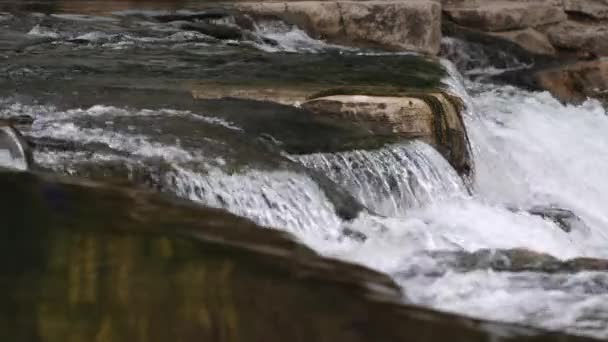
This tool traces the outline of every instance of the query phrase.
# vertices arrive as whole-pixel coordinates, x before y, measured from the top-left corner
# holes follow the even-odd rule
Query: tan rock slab
[[[590,97],[599,99],[608,102],[608,59],[602,59],[593,61],[581,62],[562,67],[538,72],[535,77],[539,85],[550,92],[563,102],[572,103],[578,103],[583,101]]]
[[[552,45],[558,48],[581,52],[590,53],[596,56],[608,56],[608,24],[583,23],[574,21],[569,21],[547,27],[545,31]]]
[[[564,7],[566,11],[571,12],[579,13],[598,19],[608,19],[608,0],[563,0]]]
[[[556,51],[546,35],[532,28],[527,28],[529,29],[492,33],[492,35],[511,41],[515,43],[530,52],[539,55],[545,55],[552,56],[556,54]]]
[[[439,50],[441,37],[441,5],[437,2],[429,0],[415,0],[413,1],[315,1],[275,2],[254,2],[236,3],[232,5],[243,11],[259,16],[271,16],[280,18],[303,29],[313,36],[334,43],[351,45],[363,47],[375,47],[395,51],[410,51],[428,54],[437,54]]]
[[[453,21],[461,25],[475,28],[486,31],[505,31],[521,29],[565,21],[568,17],[561,6],[556,6],[554,2],[550,1],[503,1],[466,2],[458,3],[445,7],[444,10]]]

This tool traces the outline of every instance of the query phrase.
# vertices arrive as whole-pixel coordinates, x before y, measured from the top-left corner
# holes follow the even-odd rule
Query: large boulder
[[[397,136],[407,139],[419,139],[434,145],[460,174],[468,174],[472,169],[468,139],[461,115],[458,100],[443,92],[412,93],[395,96],[339,95],[324,96],[310,100],[302,104],[303,108],[316,114],[337,118],[346,122],[355,122],[365,127],[377,135],[384,136],[388,135]]]
[[[608,59],[602,59],[600,60],[580,62],[559,67],[542,70],[536,73],[534,77],[541,89],[546,89],[563,102],[578,103],[590,97],[608,101]]]
[[[445,3],[444,12],[455,22],[465,26],[472,27],[486,31],[504,31],[521,29],[554,23],[563,21],[568,18],[562,7],[558,6],[552,1],[515,1],[493,0],[491,1],[460,1]]]
[[[608,19],[608,0],[563,0],[564,7],[567,12],[571,12],[578,13],[597,19]]]
[[[263,2],[245,3],[234,3],[235,7],[254,16],[264,16],[277,17],[302,28],[315,37],[335,43],[366,47],[376,47],[396,51],[411,51],[429,54],[435,54],[439,51],[441,35],[441,8],[440,4],[430,0],[416,0],[414,1],[330,1]]]
[[[557,48],[569,51],[575,51],[581,55],[608,56],[608,24],[604,24],[589,22],[566,21],[556,25],[552,25],[544,29],[551,43]]]

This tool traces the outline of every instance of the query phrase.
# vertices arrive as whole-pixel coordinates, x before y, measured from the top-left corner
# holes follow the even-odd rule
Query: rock
[[[563,102],[568,103],[579,103],[590,97],[599,99],[604,101],[608,101],[608,59],[601,59],[599,60],[578,62],[554,68],[539,71],[534,74],[534,78],[540,88],[550,91],[556,97]]]
[[[191,22],[203,20],[216,19],[220,19],[231,15],[231,12],[221,8],[215,9],[209,9],[201,12],[195,13],[181,14],[177,13],[157,15],[153,15],[152,18],[160,22],[165,23],[175,21],[191,21]]]
[[[542,55],[555,56],[556,51],[546,35],[532,28],[527,28],[527,29],[503,32],[497,32],[492,34],[496,36],[513,42],[533,54],[538,55]]]
[[[344,32],[347,39],[356,45],[367,46],[376,46],[387,49],[400,51],[405,50],[433,54],[438,54],[441,37],[441,11],[438,5],[429,1],[392,2],[387,3],[382,2],[365,2],[339,3],[342,15],[341,20],[344,25]]]
[[[608,260],[592,258],[576,258],[568,260],[561,260],[553,256],[546,253],[542,253],[523,248],[515,248],[513,249],[482,249],[471,253],[463,251],[436,251],[427,253],[440,265],[446,269],[455,270],[459,272],[469,272],[477,270],[484,270],[489,269],[500,272],[528,272],[557,273],[574,273],[592,271],[608,271]]]
[[[591,54],[595,56],[608,56],[608,24],[587,23],[572,21],[568,21],[550,26],[544,29],[551,43],[557,48],[584,54]]]
[[[541,65],[556,57],[543,54],[539,55],[540,49],[536,47],[530,50],[517,43],[512,38],[504,37],[499,33],[486,32],[458,25],[448,20],[443,20],[442,29],[446,38],[443,39],[441,56],[450,60],[462,71],[488,68],[503,69],[519,69],[524,65]]]
[[[440,4],[429,0],[418,0],[409,2],[391,1],[340,1],[336,2],[314,1],[279,2],[275,3],[235,3],[234,6],[245,12],[250,13],[255,16],[267,16],[279,18],[304,29],[312,36],[335,43],[352,45],[364,47],[376,47],[396,51],[411,51],[431,54],[435,54],[439,51],[441,35],[440,19],[441,15]]]
[[[4,119],[0,120],[0,122],[4,121],[6,123],[13,126],[28,126],[34,123],[34,119],[32,116],[28,115],[17,115],[15,116],[11,116]]]
[[[461,118],[460,109],[449,95],[437,92],[433,93],[403,94],[399,96],[336,95],[315,98],[302,104],[302,108],[319,115],[327,116],[348,122],[355,122],[370,130],[374,135],[387,136],[393,135],[407,139],[420,139],[434,145],[455,168],[460,174],[468,174],[472,169],[469,151],[469,144],[464,125]]]
[[[573,231],[573,229],[582,230],[588,230],[588,228],[584,222],[573,212],[570,210],[553,206],[534,206],[527,211],[533,215],[539,216],[552,221],[556,223],[562,230],[569,233]]]
[[[563,4],[566,11],[569,12],[579,13],[597,19],[608,19],[608,0],[563,0]]]
[[[0,168],[4,168],[15,169],[23,171],[29,169],[32,162],[32,155],[28,145],[19,131],[12,127],[9,123],[0,121]]]
[[[364,242],[368,239],[367,235],[362,232],[361,231],[350,228],[345,228],[342,230],[342,234],[346,237],[354,241],[360,242]]]
[[[27,173],[0,172],[0,214],[6,224],[0,225],[0,272],[3,294],[0,298],[0,334],[16,341],[105,341],[192,342],[291,341],[410,341],[415,334],[418,342],[455,341],[533,342],[537,341],[590,342],[594,339],[493,322],[487,322],[402,304],[402,296],[395,283],[386,276],[362,267],[322,257],[280,232],[263,228],[227,212],[131,189]]]
[[[528,28],[564,21],[567,17],[563,9],[551,1],[517,1],[493,0],[492,1],[476,2],[471,2],[461,1],[449,4],[443,9],[451,20],[461,25],[475,28],[486,31],[504,31]]]
[[[243,38],[243,32],[240,28],[236,26],[217,24],[210,23],[204,22],[198,22],[194,23],[186,22],[179,25],[179,29],[194,31],[219,39],[234,40],[238,40]]]

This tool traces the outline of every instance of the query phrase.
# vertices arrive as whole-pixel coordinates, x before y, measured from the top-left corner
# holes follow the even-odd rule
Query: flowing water
[[[0,117],[32,116],[34,125],[22,127],[25,136],[35,144],[34,161],[48,171],[141,185],[237,213],[272,228],[288,231],[321,253],[365,265],[391,275],[402,287],[409,302],[483,318],[531,325],[608,338],[608,274],[603,272],[551,273],[528,271],[497,271],[491,268],[463,270],[443,261],[446,253],[523,248],[552,255],[563,260],[578,257],[608,258],[608,115],[600,103],[590,100],[579,106],[561,104],[547,93],[529,92],[517,88],[464,80],[448,62],[443,62],[451,73],[443,82],[467,103],[465,121],[473,149],[475,174],[464,183],[445,159],[429,145],[419,142],[390,144],[380,148],[292,153],[293,137],[279,135],[287,126],[272,127],[278,116],[266,117],[266,112],[284,114],[294,109],[234,100],[193,101],[189,93],[182,97],[183,85],[192,83],[191,73],[233,83],[245,78],[264,82],[273,77],[296,83],[285,66],[308,58],[322,63],[355,64],[340,81],[357,83],[358,63],[365,63],[368,72],[382,78],[382,67],[408,57],[342,48],[314,40],[296,28],[279,23],[257,23],[249,41],[223,41],[144,19],[159,12],[124,11],[104,16],[63,15],[57,16],[0,14],[0,49],[2,84],[0,95]],[[573,212],[582,222],[567,233],[554,221],[530,213],[528,209],[540,206],[564,208]],[[466,56],[474,61],[456,61],[461,68],[476,63],[473,49]],[[457,56],[453,46],[448,57]]]

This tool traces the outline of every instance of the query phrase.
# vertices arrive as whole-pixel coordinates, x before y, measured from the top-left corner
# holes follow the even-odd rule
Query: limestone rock
[[[608,19],[608,0],[563,0],[564,7],[567,12],[572,12],[584,14],[584,15],[598,19]]]
[[[391,50],[406,50],[434,54],[438,54],[441,37],[441,10],[438,4],[428,1],[415,1],[411,2],[393,2],[389,3],[379,2],[354,2],[341,4],[342,16],[346,38],[356,44],[384,47]]]
[[[596,56],[608,56],[608,24],[583,23],[572,21],[568,21],[547,27],[545,30],[550,41],[556,48],[575,51],[582,53],[589,53]]]
[[[564,102],[571,102],[576,103],[581,102],[590,97],[598,98],[608,102],[608,59],[602,59],[593,61],[579,62],[566,66],[539,71],[535,75],[535,79],[540,87],[549,91],[556,97]]]
[[[556,51],[546,35],[532,28],[527,28],[529,29],[492,33],[496,36],[513,42],[531,53],[538,55],[545,55],[552,56],[556,54]]]
[[[325,115],[347,121],[359,123],[378,135],[397,135],[409,139],[420,139],[434,145],[455,168],[460,174],[468,174],[472,168],[469,152],[468,139],[459,110],[445,93],[428,93],[426,94],[412,94],[400,96],[333,95],[314,99],[302,104],[302,108],[321,115]]]
[[[396,51],[411,51],[430,54],[436,54],[439,50],[441,35],[441,11],[440,4],[429,0],[416,0],[407,2],[393,1],[341,1],[335,2],[309,1],[258,3],[235,3],[234,6],[255,16],[270,16],[280,18],[305,30],[310,34],[315,37],[339,44],[349,44],[365,47],[376,47]]]
[[[487,31],[504,31],[520,29],[532,27],[564,21],[567,17],[562,7],[556,6],[552,1],[537,1],[533,2],[519,1],[510,1],[498,0],[496,1],[474,2],[470,3],[465,1],[458,2],[450,6],[445,7],[444,10],[451,19],[457,23],[465,26],[472,27]]]

